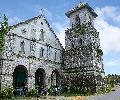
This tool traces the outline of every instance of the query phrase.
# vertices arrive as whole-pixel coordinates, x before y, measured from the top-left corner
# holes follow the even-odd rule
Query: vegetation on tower
[[[73,36],[77,38],[79,35],[80,32],[81,34],[85,33],[85,28],[86,28],[84,24],[83,24],[81,25],[80,26],[80,27],[74,29],[74,30],[75,35]]]
[[[103,55],[103,51],[98,47],[96,50],[97,54],[97,56],[102,56]]]

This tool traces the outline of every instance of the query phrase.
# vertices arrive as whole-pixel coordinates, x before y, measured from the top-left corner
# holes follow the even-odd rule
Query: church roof
[[[14,28],[18,27],[23,24],[26,24],[32,21],[33,20],[43,17],[44,17],[45,21],[46,20],[44,16],[41,14],[41,15],[34,17],[30,19],[26,20],[22,22],[20,22],[14,25],[10,26],[10,28]],[[49,24],[48,22],[46,23]],[[51,25],[49,25],[49,26],[50,26]]]
[[[77,6],[73,8],[69,11],[66,13],[65,14],[69,19],[70,17],[70,15],[75,12],[84,8],[86,8],[90,11],[88,12],[92,12],[90,13],[95,17],[99,16],[94,12],[94,10],[87,4],[89,3],[83,3],[79,2],[81,3]]]

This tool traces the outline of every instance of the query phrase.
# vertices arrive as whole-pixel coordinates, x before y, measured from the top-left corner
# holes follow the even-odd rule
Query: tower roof
[[[91,14],[95,17],[99,16],[94,12],[94,10],[87,4],[89,3],[83,3],[79,2],[81,3],[77,6],[71,9],[71,10],[64,14],[69,18],[70,18],[70,15],[75,12],[84,8],[87,8]]]

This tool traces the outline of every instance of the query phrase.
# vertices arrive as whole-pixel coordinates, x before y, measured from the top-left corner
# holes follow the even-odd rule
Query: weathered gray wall
[[[51,85],[52,84],[48,84],[48,79],[51,79],[51,75],[53,70],[57,69],[60,73],[61,70],[60,69],[62,61],[62,56],[61,54],[63,50],[63,48],[56,36],[55,34],[50,27],[46,20],[43,16],[39,16],[32,19],[20,23],[16,25],[12,26],[10,32],[7,33],[5,37],[5,50],[3,54],[3,60],[2,72],[2,76],[1,85],[3,90],[5,87],[12,86],[13,80],[13,75],[12,77],[15,68],[19,65],[23,65],[27,68],[28,72],[28,88],[33,88],[35,83],[35,73],[38,68],[42,68],[44,69],[46,74],[45,79],[45,83],[49,88]],[[39,39],[41,30],[42,28],[44,32],[44,41],[40,41]],[[25,53],[22,53],[21,50],[20,44],[23,40],[24,41]],[[40,50],[41,46],[44,50],[44,56],[42,57],[40,57]],[[56,52],[56,60],[55,57],[55,50]],[[24,29],[27,32],[23,32]],[[42,21],[43,25],[41,23]]]

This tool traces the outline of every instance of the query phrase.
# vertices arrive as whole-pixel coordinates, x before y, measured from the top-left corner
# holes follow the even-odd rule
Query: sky
[[[65,30],[70,27],[70,20],[65,15],[66,12],[70,10],[74,7],[78,5],[80,2],[84,2],[89,4],[94,10],[98,15],[98,16],[94,21],[94,26],[99,32],[100,40],[100,44],[104,54],[103,57],[103,59],[105,74],[120,74],[120,0],[76,0],[0,0],[0,13],[5,14],[6,14],[10,26],[26,20],[32,18],[41,14],[41,9],[44,9],[44,15],[51,27],[54,31],[59,39],[63,46],[65,46]]]

